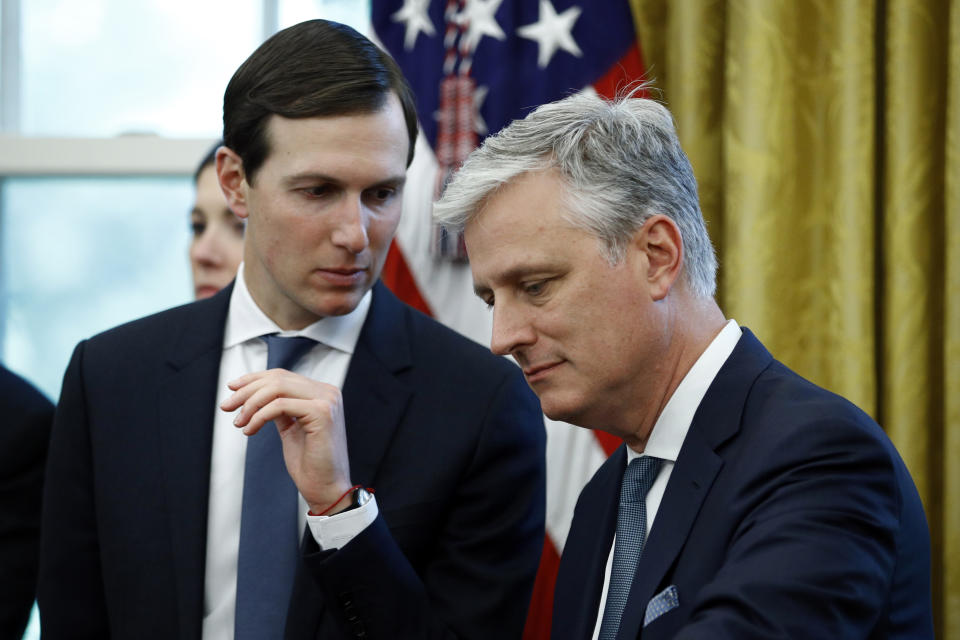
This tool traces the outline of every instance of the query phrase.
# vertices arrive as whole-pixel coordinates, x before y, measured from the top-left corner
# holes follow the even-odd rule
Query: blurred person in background
[[[54,407],[44,395],[24,379],[0,365],[0,408],[4,416],[0,429],[0,638],[20,638],[24,633],[34,601],[39,557],[39,534],[43,473]]]
[[[199,299],[210,297],[233,281],[243,256],[243,244],[245,223],[229,209],[218,182],[215,163],[217,150],[223,142],[218,141],[203,158],[194,174],[195,190],[195,202],[190,214],[190,221],[193,237],[189,252],[195,297]]]

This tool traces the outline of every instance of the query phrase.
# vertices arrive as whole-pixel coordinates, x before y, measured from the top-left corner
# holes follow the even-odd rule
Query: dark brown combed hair
[[[266,138],[266,124],[272,113],[287,118],[304,118],[374,113],[383,107],[390,92],[396,93],[402,106],[410,140],[408,163],[412,160],[418,128],[414,95],[396,62],[386,53],[352,28],[338,23],[318,19],[300,23],[278,32],[267,40],[240,66],[231,79],[224,94],[223,121],[223,143],[241,157],[247,180],[252,182],[253,176],[266,160],[269,152],[269,142]]]

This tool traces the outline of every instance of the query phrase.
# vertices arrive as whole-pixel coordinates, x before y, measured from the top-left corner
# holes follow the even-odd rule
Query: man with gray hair
[[[435,218],[450,229],[463,229],[477,293],[493,312],[492,351],[514,356],[548,417],[611,433],[625,440],[581,491],[555,585],[553,638],[932,638],[929,535],[921,501],[904,463],[879,426],[851,403],[806,381],[775,360],[751,332],[725,316],[714,300],[716,261],[699,207],[695,180],[668,111],[655,101],[631,97],[610,101],[584,93],[541,107],[484,142],[452,180],[435,210]]]

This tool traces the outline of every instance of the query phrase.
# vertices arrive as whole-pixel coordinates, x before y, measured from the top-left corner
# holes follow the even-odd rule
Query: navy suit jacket
[[[544,435],[542,415],[518,368],[399,302],[384,286],[378,284],[342,389],[352,481],[375,488],[380,514],[372,526],[337,552],[320,552],[307,533],[287,621],[286,638],[401,637],[520,637],[544,538]],[[39,599],[44,640],[63,638],[200,638],[203,612],[207,511],[214,404],[230,290],[212,297],[122,326],[79,344],[66,373],[52,438],[45,496]]]
[[[28,382],[0,365],[0,413],[3,417],[0,426],[0,638],[19,638],[25,630],[34,601],[39,553],[40,510],[44,466],[54,409],[52,403]]]
[[[617,639],[661,639],[888,638],[932,638],[929,535],[920,499],[902,460],[879,426],[851,403],[808,382],[775,360],[747,329],[702,400],[678,456],[636,572]],[[603,464],[581,493],[564,549],[555,590],[552,638],[590,638],[596,621],[605,567],[615,531],[620,485],[626,461],[623,445]],[[648,602],[670,586],[676,587],[679,605],[643,626]]]

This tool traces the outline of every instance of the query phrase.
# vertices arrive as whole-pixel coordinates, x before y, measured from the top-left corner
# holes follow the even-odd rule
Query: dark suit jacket
[[[520,637],[542,546],[545,509],[543,417],[518,368],[402,304],[378,284],[343,389],[352,481],[375,488],[380,515],[374,524],[339,551],[323,553],[307,541],[288,616],[287,638],[391,637]],[[44,638],[200,638],[203,609],[207,510],[214,404],[230,291],[113,329],[78,345],[68,369],[54,425],[45,498],[39,601]]]
[[[899,455],[877,424],[850,403],[802,379],[775,360],[747,329],[707,392],[696,413],[669,480],[633,582],[618,638],[666,639],[883,638],[932,638],[930,552],[927,525],[917,491]],[[607,557],[615,530],[620,485],[625,463],[623,446],[608,459],[582,491],[561,561],[554,599],[553,639],[589,638],[596,619]],[[679,606],[642,627],[648,602],[672,584],[678,591]]]
[[[0,365],[0,413],[3,417],[0,429],[0,638],[20,638],[25,630],[34,601],[39,553],[39,536],[43,472],[54,409],[52,403],[29,383],[4,367]]]

